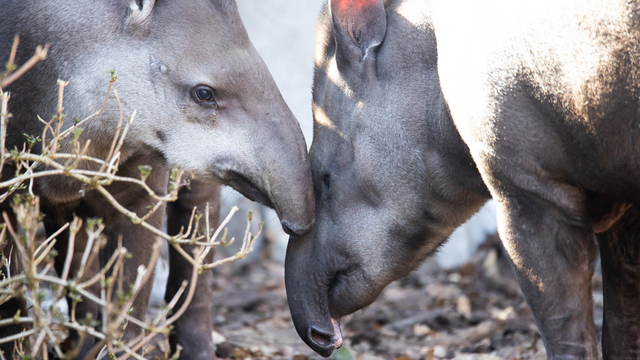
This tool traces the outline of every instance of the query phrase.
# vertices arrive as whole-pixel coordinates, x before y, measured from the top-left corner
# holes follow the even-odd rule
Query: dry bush
[[[25,299],[30,310],[28,314],[17,313],[12,318],[0,319],[0,326],[23,324],[27,330],[0,340],[0,344],[15,340],[17,354],[23,359],[48,358],[50,351],[58,358],[72,358],[79,349],[64,350],[62,345],[71,329],[77,331],[83,340],[88,334],[100,340],[88,357],[101,359],[108,355],[111,359],[144,358],[141,354],[154,336],[158,334],[168,335],[172,325],[181,315],[192,300],[198,275],[204,270],[245,257],[252,249],[256,237],[249,232],[250,215],[240,251],[233,256],[210,263],[204,263],[205,256],[218,245],[228,246],[234,239],[226,241],[227,234],[225,226],[238,209],[234,208],[215,232],[209,226],[207,213],[204,235],[198,235],[196,230],[202,217],[193,210],[189,227],[173,237],[145,221],[165,203],[176,200],[184,171],[173,169],[167,195],[159,196],[144,182],[152,169],[144,166],[140,167],[140,178],[120,177],[117,173],[123,141],[136,115],[135,110],[125,122],[122,115],[108,156],[102,160],[87,155],[91,141],[81,142],[82,125],[101,114],[112,92],[120,108],[120,101],[116,91],[112,86],[117,77],[112,73],[103,108],[62,132],[64,118],[63,107],[64,90],[67,82],[58,80],[58,111],[50,121],[43,121],[45,129],[40,137],[27,136],[23,149],[5,149],[7,123],[12,120],[8,111],[9,93],[2,90],[39,61],[46,59],[47,47],[38,47],[34,56],[19,68],[14,63],[18,40],[17,36],[5,71],[0,75],[0,171],[9,163],[17,169],[13,178],[0,180],[0,202],[10,201],[19,229],[13,228],[7,214],[3,213],[4,222],[0,230],[0,259],[3,270],[0,280],[0,306],[13,298]],[[43,241],[38,239],[38,228],[42,215],[39,208],[39,200],[33,191],[33,182],[40,178],[55,175],[68,176],[101,193],[107,201],[134,223],[147,229],[158,237],[148,266],[139,266],[136,281],[129,289],[125,289],[122,281],[124,262],[131,256],[121,244],[103,268],[96,274],[88,272],[106,241],[101,233],[105,226],[101,219],[88,219],[85,224],[77,217]],[[161,246],[162,238],[179,251],[194,267],[190,282],[184,281],[179,291],[154,319],[147,323],[129,316],[132,304],[142,287],[150,280]],[[156,202],[146,215],[140,217],[117,202],[105,188],[116,181],[142,187]],[[75,237],[80,231],[86,231],[89,241],[83,253],[80,269],[73,277],[69,272]],[[75,308],[79,301],[91,301],[98,305],[102,314],[102,319],[76,319]],[[65,256],[64,271],[60,274],[52,273],[56,241],[68,241],[68,252],[57,256]],[[129,323],[136,324],[145,330],[140,336],[125,343],[123,339],[124,328]],[[55,305],[64,297],[72,299],[68,316],[63,315]],[[73,144],[73,151],[67,154],[58,151],[63,140]],[[192,256],[181,247],[186,244],[198,246]],[[100,286],[100,294],[93,294],[86,289],[98,282]],[[186,291],[186,299],[179,309],[174,308],[179,298]],[[32,153],[33,146],[38,142],[42,144],[41,153]],[[59,234],[68,228],[69,239],[58,239]],[[169,345],[164,344],[165,358],[169,358]],[[11,265],[20,269],[20,273],[11,273]],[[92,164],[100,170],[90,170]],[[16,354],[5,354],[11,358]]]

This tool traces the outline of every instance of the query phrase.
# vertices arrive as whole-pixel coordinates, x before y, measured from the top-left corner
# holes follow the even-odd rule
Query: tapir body
[[[64,92],[64,130],[100,109],[104,102],[112,70],[118,78],[114,85],[126,120],[135,110],[137,114],[122,147],[118,175],[140,178],[139,165],[150,165],[153,169],[146,182],[158,194],[166,193],[170,168],[186,169],[194,179],[191,187],[181,189],[178,202],[168,206],[169,220],[168,231],[175,234],[188,225],[193,206],[201,213],[208,202],[212,207],[211,224],[217,223],[219,200],[218,184],[230,185],[248,197],[276,209],[286,232],[304,233],[313,221],[313,197],[306,147],[299,125],[282,98],[266,67],[249,40],[233,0],[143,1],[10,0],[3,2],[0,14],[0,58],[7,60],[15,33],[21,35],[16,61],[20,65],[32,55],[37,44],[50,44],[48,59],[38,64],[5,90],[11,92],[10,111],[13,115],[8,127],[7,148],[22,148],[27,135],[40,136],[45,128],[38,116],[48,121],[56,113],[58,92],[56,80],[70,81]],[[55,231],[75,214],[82,218],[101,217],[105,220],[108,243],[101,260],[103,265],[115,248],[119,236],[134,258],[125,264],[125,283],[133,284],[138,265],[148,263],[154,237],[118,212],[97,193],[68,178],[46,177],[35,181],[34,191],[41,199],[47,233]],[[200,277],[193,305],[177,324],[171,340],[174,350],[180,342],[184,359],[215,359],[211,335],[209,272]],[[89,155],[102,158],[108,154],[120,117],[120,110],[113,93],[103,113],[82,125],[81,141],[91,140]],[[107,189],[125,207],[142,215],[153,202],[143,189],[123,183],[115,183]],[[184,279],[190,279],[191,266],[182,258],[172,251],[170,277],[166,298],[171,299]],[[150,281],[134,304],[132,315],[144,320],[150,289]],[[16,303],[1,307],[2,318],[14,316]],[[164,213],[161,209],[147,221],[160,228]],[[96,309],[84,301],[78,311],[96,313]],[[85,341],[80,358],[91,352],[92,343]],[[64,241],[59,241],[61,255],[66,253]],[[63,142],[59,151],[69,151],[67,142]],[[13,176],[7,165],[3,178]],[[140,331],[129,326],[128,333],[134,334]],[[59,255],[57,268],[65,258]],[[82,246],[82,239],[77,239],[76,247]],[[38,143],[32,151],[41,151]]]
[[[314,139],[310,153],[316,201],[316,227],[307,237],[292,237],[288,247],[286,273],[289,303],[296,329],[306,343],[325,356],[342,343],[338,319],[372,303],[387,284],[407,274],[439,246],[490,197],[497,202],[499,232],[540,331],[549,359],[598,358],[592,310],[591,279],[599,246],[603,272],[605,305],[602,347],[605,358],[636,358],[640,356],[640,160],[640,4],[634,1],[505,1],[330,0],[318,23],[314,91]]]

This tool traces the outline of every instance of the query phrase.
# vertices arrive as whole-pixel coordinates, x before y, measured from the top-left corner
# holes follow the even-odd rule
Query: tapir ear
[[[135,25],[140,24],[148,18],[151,13],[153,9],[155,4],[155,0],[123,0],[129,9],[129,15],[128,13],[127,23],[131,25]]]
[[[338,48],[343,47],[340,51],[347,51],[360,50],[356,55],[359,55],[361,60],[367,57],[372,50],[382,43],[386,35],[387,21],[385,8],[382,0],[330,0],[331,11],[338,44]]]

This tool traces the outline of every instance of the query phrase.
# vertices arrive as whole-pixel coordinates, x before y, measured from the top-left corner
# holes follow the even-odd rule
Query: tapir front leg
[[[69,333],[68,343],[70,354],[82,359],[96,343],[96,338],[87,334],[81,335],[78,331],[70,330]],[[83,226],[74,239],[74,251],[72,254],[69,271],[69,278],[74,278],[80,269],[83,255],[88,242],[88,236]],[[76,303],[75,308],[72,299],[67,298],[67,303],[76,320],[82,323],[86,320],[92,319],[96,321],[99,317],[99,307],[96,303],[86,300]],[[64,266],[66,261],[69,242],[65,240],[69,238],[69,230],[67,229],[58,236],[58,239],[65,239],[56,243],[56,249],[60,255],[55,258],[55,268],[60,277],[63,272]],[[84,278],[88,279],[100,271],[98,261],[94,261],[89,267],[85,269],[85,274]],[[59,223],[45,220],[44,222],[47,235],[49,236],[60,228]],[[87,289],[95,295],[99,295],[100,285],[97,283]],[[68,214],[65,218],[64,222],[72,222],[72,214]],[[53,220],[52,213],[48,219]]]
[[[499,198],[494,197],[498,203],[498,226],[500,235],[511,259],[513,267],[524,295],[540,331],[547,353],[548,359],[597,359],[595,328],[592,309],[593,305],[591,283],[596,255],[596,246],[592,231],[575,219],[571,219],[564,211],[532,194],[518,189],[508,193],[502,192]]]
[[[175,352],[178,344],[182,347],[180,358],[194,360],[215,359],[215,347],[212,340],[212,298],[211,279],[213,274],[211,270],[205,270],[198,278],[195,294],[187,310],[175,323],[175,330],[170,336],[171,349]],[[205,207],[209,205],[209,225],[213,232],[219,223],[220,205],[220,187],[196,181],[192,181],[189,188],[182,188],[179,193],[178,200],[167,205],[167,229],[169,234],[174,235],[179,233],[182,228],[187,229],[193,208],[197,206],[197,213],[205,215]],[[183,281],[191,278],[193,268],[189,262],[172,247],[170,247],[170,259],[169,276],[165,298],[168,303],[174,296],[180,287]],[[200,221],[199,229],[201,233],[206,229],[206,222],[204,216]],[[192,255],[196,246],[183,246]],[[207,263],[213,259],[214,252],[210,251],[206,259]],[[186,295],[183,295],[176,306],[178,309],[182,304]]]
[[[103,196],[96,191],[91,191],[82,200],[82,206],[76,210],[87,217],[98,217],[104,220],[105,228],[103,233],[107,238],[107,244],[100,254],[100,266],[104,267],[111,256],[118,248],[119,237],[122,239],[122,244],[133,257],[124,261],[122,282],[125,293],[133,286],[138,275],[138,267],[143,266],[149,271],[155,271],[155,264],[150,264],[154,244],[157,238],[154,234],[141,226],[134,224],[128,216],[122,214],[107,202]],[[105,189],[123,206],[141,216],[145,216],[156,203],[143,188],[123,182],[115,182]],[[146,182],[155,193],[161,196],[165,195],[169,178],[169,174],[160,161],[154,161],[147,158],[134,158],[121,165],[117,175],[135,178],[140,176],[139,165],[150,165],[153,169]],[[153,273],[150,278],[141,288],[133,303],[129,315],[144,322],[146,315],[153,283]],[[158,210],[145,221],[152,226],[161,229],[166,208],[163,204]],[[142,330],[139,326],[129,322],[126,328],[123,340],[125,343],[140,334]],[[96,351],[101,349],[92,348],[92,352],[94,356]],[[79,358],[91,354],[79,354]],[[111,294],[114,300],[116,294]]]

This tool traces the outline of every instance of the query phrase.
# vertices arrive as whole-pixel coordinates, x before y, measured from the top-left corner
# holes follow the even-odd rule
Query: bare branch
[[[12,83],[39,62],[46,59],[49,46],[47,43],[44,48],[41,46],[37,46],[35,53],[26,63],[22,65],[19,69],[12,73],[4,79],[0,81],[0,89],[4,88]]]

